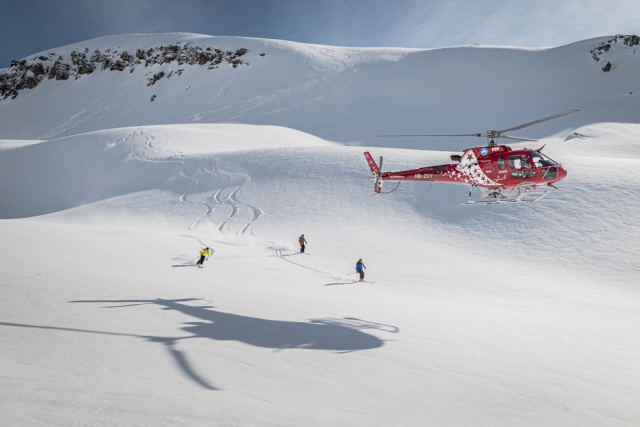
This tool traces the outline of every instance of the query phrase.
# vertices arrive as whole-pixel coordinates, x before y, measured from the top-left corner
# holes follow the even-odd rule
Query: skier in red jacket
[[[305,251],[305,245],[308,243],[304,237],[304,234],[302,234],[299,238],[300,249],[300,253],[304,253]]]

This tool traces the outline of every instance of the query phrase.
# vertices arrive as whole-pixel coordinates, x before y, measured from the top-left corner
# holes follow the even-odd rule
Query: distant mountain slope
[[[204,181],[197,186],[196,181],[187,176],[196,172],[204,160],[225,152],[258,149],[329,146],[334,144],[291,129],[267,126],[231,125],[219,124],[215,125],[188,125],[121,128],[71,136],[49,141],[27,141],[21,144],[16,141],[0,141],[0,182],[9,184],[0,186],[0,200],[7,202],[0,205],[0,219],[37,216],[68,209],[119,196],[151,190],[175,191],[179,193],[187,188],[196,192],[207,191],[212,184]],[[207,181],[214,172],[212,165],[211,170],[203,173]],[[171,210],[164,205],[159,211]]]
[[[474,132],[509,126],[568,109],[582,109],[581,114],[526,130],[527,136],[540,137],[573,127],[601,121],[637,122],[640,103],[638,39],[633,36],[602,37],[550,49],[526,49],[480,46],[467,46],[428,50],[381,48],[348,48],[302,44],[284,41],[231,37],[215,37],[186,34],[109,36],[37,53],[0,72],[5,99],[0,102],[0,139],[45,139],[116,127],[177,123],[221,123],[269,124],[294,128],[328,140],[369,145],[424,146],[424,141],[409,140],[381,141],[374,136],[381,133]],[[470,141],[431,141],[428,148],[463,147]]]

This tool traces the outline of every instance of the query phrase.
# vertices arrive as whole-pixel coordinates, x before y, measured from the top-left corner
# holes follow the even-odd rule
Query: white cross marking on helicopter
[[[500,186],[497,182],[489,178],[484,172],[478,165],[477,160],[473,151],[469,150],[466,154],[461,162],[457,165],[457,170],[467,176],[472,184],[479,185]]]

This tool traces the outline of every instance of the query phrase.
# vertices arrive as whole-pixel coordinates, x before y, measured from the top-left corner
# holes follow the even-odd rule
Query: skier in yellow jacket
[[[203,262],[206,260],[208,260],[211,254],[210,248],[206,247],[199,252],[200,256],[200,258],[197,264],[199,268],[203,268]]]

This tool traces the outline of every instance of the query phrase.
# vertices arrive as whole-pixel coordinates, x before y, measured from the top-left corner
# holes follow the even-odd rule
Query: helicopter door
[[[486,160],[481,160],[479,165],[483,173],[488,177],[493,180],[495,180],[496,176],[496,169],[494,160],[488,160],[484,159]]]
[[[499,156],[496,161],[495,163],[495,167],[497,167],[497,177],[494,179],[497,181],[501,181],[508,178],[508,172],[506,164],[504,157],[500,156]]]

